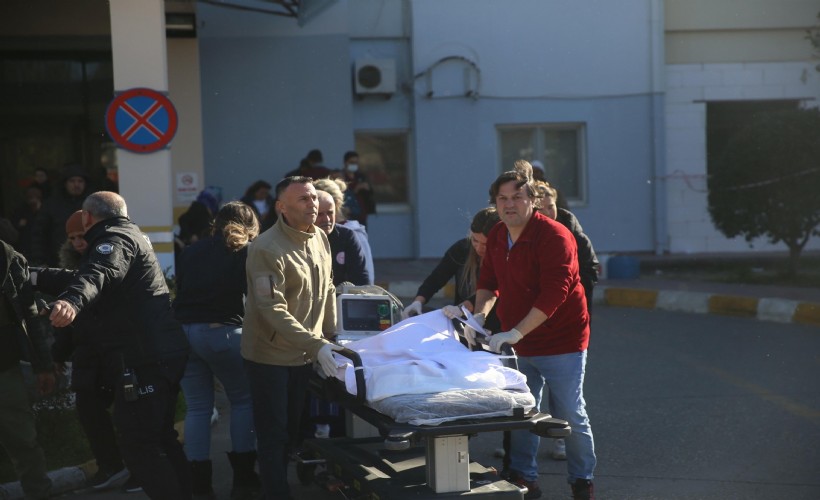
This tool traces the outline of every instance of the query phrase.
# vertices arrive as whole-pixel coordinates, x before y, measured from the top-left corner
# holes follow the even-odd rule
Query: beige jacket
[[[296,366],[303,365],[315,359],[319,349],[327,343],[323,333],[334,334],[336,327],[336,313],[335,290],[333,286],[330,247],[325,233],[312,225],[310,233],[301,232],[287,225],[281,216],[275,225],[263,233],[250,245],[246,265],[248,290],[241,343],[242,358],[258,363],[283,366]]]

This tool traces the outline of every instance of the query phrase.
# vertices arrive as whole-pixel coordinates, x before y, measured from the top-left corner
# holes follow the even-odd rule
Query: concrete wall
[[[171,152],[173,192],[174,220],[190,206],[192,193],[186,196],[185,186],[180,183],[179,176],[193,173],[196,184],[190,188],[195,191],[201,191],[204,186],[203,148],[200,67],[198,41],[194,38],[172,38],[167,40],[169,96],[176,107],[179,119],[178,131],[172,143]]]
[[[806,30],[815,23],[820,4],[818,0],[757,0],[744,3],[742,9],[731,0],[666,0],[667,55],[666,82],[666,122],[667,200],[669,247],[672,253],[725,252],[748,252],[751,246],[742,238],[728,239],[714,227],[707,210],[706,103],[710,101],[746,101],[780,99],[804,99],[808,105],[816,105],[820,97],[820,75],[815,69],[811,46],[804,38]],[[753,242],[753,251],[787,250],[784,245],[770,245],[763,239]],[[807,249],[820,248],[820,241],[816,238],[808,243]]]
[[[353,98],[353,131],[377,132],[382,131],[405,132],[410,134],[408,160],[411,173],[416,168],[413,138],[412,109],[415,103],[412,94],[402,87],[402,83],[411,81],[413,72],[408,14],[409,2],[390,0],[350,0],[349,5],[350,52],[351,65],[361,59],[390,59],[395,61],[399,90],[387,100],[381,96],[360,96]],[[405,204],[379,205],[376,213],[368,218],[368,236],[375,257],[406,258],[415,256],[416,238],[413,225],[416,202],[415,193],[411,190],[409,203]]]
[[[222,187],[226,200],[239,198],[253,181],[261,178],[275,185],[287,171],[295,169],[311,148],[322,149],[328,166],[338,167],[337,159],[352,146],[352,100],[346,3],[340,2],[300,29],[294,19],[228,9],[207,4],[198,5],[200,55],[202,63],[202,101],[206,183]]]
[[[768,62],[805,60],[810,46],[805,39],[805,31],[815,25],[820,7],[820,0],[747,0],[740,2],[733,0],[665,0],[666,34],[666,59],[669,64],[737,62]]]
[[[707,172],[706,151],[706,101],[786,99],[820,99],[820,75],[814,69],[814,62],[802,62],[668,65],[667,70],[666,116],[667,136],[667,186],[669,246],[672,253],[723,252],[750,251],[749,244],[741,237],[728,239],[715,228],[708,213],[706,176]],[[786,250],[784,244],[772,245],[758,239],[754,244],[754,251]],[[820,248],[820,239],[816,238],[808,243],[807,249]]]
[[[430,76],[412,81],[415,94],[415,121],[418,255],[425,257],[439,256],[459,236],[467,233],[470,216],[487,204],[487,187],[498,174],[512,166],[500,164],[497,125],[561,122],[582,123],[586,126],[587,204],[572,208],[599,251],[651,251],[654,247],[654,173],[658,165],[652,145],[658,129],[655,110],[664,104],[654,91],[659,87],[656,47],[663,28],[652,14],[658,3],[642,0],[618,2],[594,2],[455,0],[444,3],[433,0],[411,1],[414,74],[422,73],[444,57],[460,56],[475,62],[481,73],[481,86],[477,100],[463,95],[474,84],[465,80],[465,64],[456,61],[433,69]]]

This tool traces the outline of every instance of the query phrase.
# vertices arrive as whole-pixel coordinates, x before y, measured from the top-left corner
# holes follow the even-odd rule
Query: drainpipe
[[[653,222],[653,237],[654,251],[657,256],[668,252],[667,202],[665,128],[665,30],[663,0],[649,0],[649,77],[650,95],[649,112],[650,132],[651,136],[650,149],[652,168],[651,180],[653,188],[652,206]]]

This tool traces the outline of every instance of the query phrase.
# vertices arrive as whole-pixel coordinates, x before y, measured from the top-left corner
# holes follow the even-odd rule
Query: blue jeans
[[[311,364],[300,366],[283,366],[262,364],[244,360],[250,381],[253,404],[254,421],[256,425],[258,444],[257,456],[259,467],[259,475],[262,483],[263,499],[269,500],[290,498],[290,491],[287,478],[288,453],[299,444],[300,417],[303,409],[310,375],[313,369]]]
[[[185,422],[185,446],[188,459],[194,461],[201,461],[210,459],[211,427],[210,421],[214,405],[214,375],[219,380],[225,390],[231,406],[230,430],[232,446],[232,451],[241,453],[255,450],[255,435],[253,423],[252,406],[249,384],[240,353],[241,327],[233,325],[198,323],[182,325],[192,349],[181,384],[186,399],[187,411]]]
[[[572,432],[566,439],[568,481],[573,482],[577,479],[592,479],[596,463],[593,438],[583,396],[583,385],[587,353],[583,352],[546,356],[518,357],[519,371],[527,376],[527,384],[536,401],[536,408],[541,408],[542,390],[546,382],[549,392],[549,408],[554,417],[568,421]],[[538,471],[536,458],[540,443],[540,437],[528,431],[513,431],[511,438],[511,469],[518,472],[529,481],[537,481]]]

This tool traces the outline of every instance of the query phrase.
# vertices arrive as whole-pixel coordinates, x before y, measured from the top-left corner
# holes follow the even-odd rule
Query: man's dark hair
[[[96,220],[103,220],[115,217],[127,217],[127,209],[125,201],[119,194],[108,191],[102,191],[93,193],[86,198],[82,205],[82,209],[91,214]]]
[[[322,152],[318,149],[314,149],[308,152],[306,159],[313,163],[319,163],[323,162],[323,157]]]
[[[354,157],[358,157],[360,155],[355,151],[349,151],[344,154],[343,161],[344,162],[346,163],[349,159]]]
[[[491,185],[489,191],[489,203],[495,206],[500,186],[509,182],[515,181],[516,189],[520,189],[522,186],[526,186],[527,194],[530,198],[538,198],[539,196],[533,184],[531,176],[530,178],[523,172],[519,170],[513,170],[505,172],[498,176],[496,180]]]
[[[312,183],[313,181],[312,177],[300,176],[290,176],[282,179],[276,186],[275,191],[275,196],[278,201],[282,193],[286,190],[289,185],[294,184],[303,184]]]

